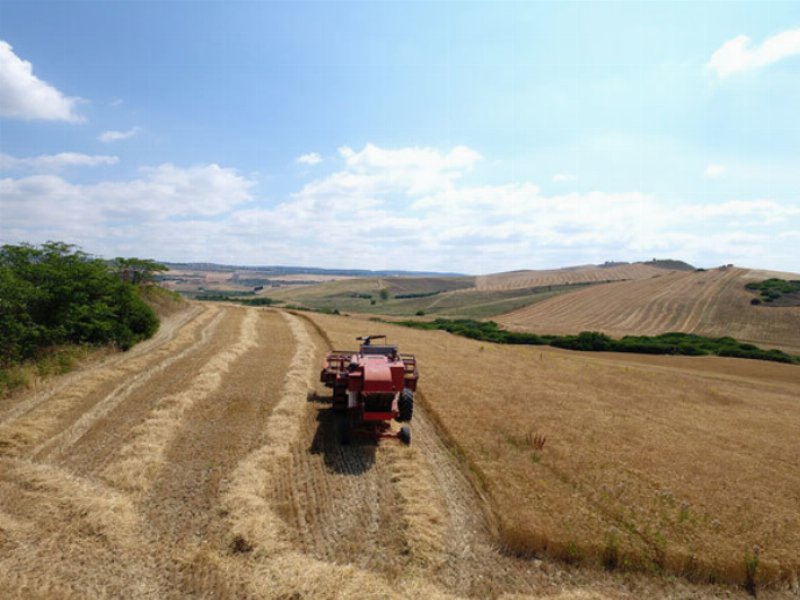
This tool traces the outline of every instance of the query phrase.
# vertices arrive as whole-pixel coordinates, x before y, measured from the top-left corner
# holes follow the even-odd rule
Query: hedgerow
[[[625,336],[620,339],[615,339],[603,333],[586,331],[573,335],[560,336],[508,331],[501,328],[494,321],[479,321],[468,319],[439,319],[432,321],[397,321],[392,323],[413,328],[431,330],[443,330],[453,334],[481,341],[506,344],[547,345],[565,349],[581,351],[605,351],[650,354],[695,356],[712,355],[790,363],[800,363],[800,357],[791,355],[777,349],[765,350],[750,344],[740,342],[730,337],[712,338],[689,333],[672,332],[654,336]]]

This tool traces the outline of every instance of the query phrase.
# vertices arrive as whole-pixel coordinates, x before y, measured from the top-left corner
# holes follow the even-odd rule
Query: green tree
[[[92,258],[72,245],[56,242],[49,242],[38,247],[28,244],[0,246],[0,365],[32,358],[48,347],[66,344],[99,344],[113,343],[126,350],[137,342],[153,335],[158,327],[158,318],[141,298],[135,286],[122,281],[111,272],[104,261]]]
[[[112,263],[112,270],[122,281],[136,285],[148,283],[153,283],[156,273],[169,271],[169,267],[150,259],[128,258],[116,257]]]

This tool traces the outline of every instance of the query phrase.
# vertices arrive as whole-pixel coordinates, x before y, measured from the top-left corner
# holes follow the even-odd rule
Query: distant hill
[[[269,276],[279,276],[303,274],[346,277],[404,277],[408,276],[421,277],[463,277],[463,274],[451,272],[444,272],[393,270],[336,269],[332,269],[312,267],[274,265],[266,266],[250,266],[228,265],[202,262],[198,263],[184,263],[162,262],[172,270],[186,270],[219,272],[250,271]]]

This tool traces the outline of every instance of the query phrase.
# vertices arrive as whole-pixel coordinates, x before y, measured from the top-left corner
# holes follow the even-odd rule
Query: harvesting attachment
[[[336,420],[336,432],[338,441],[342,444],[348,444],[353,436],[369,437],[375,439],[387,437],[398,439],[407,445],[411,442],[411,431],[407,425],[403,425],[398,432],[392,432],[390,424],[392,420],[402,423],[409,423],[413,416],[414,395],[419,377],[415,355],[398,353],[397,346],[388,344],[385,335],[369,335],[356,338],[361,343],[358,351],[346,350],[335,350],[327,353],[319,380],[333,390],[332,402]]]

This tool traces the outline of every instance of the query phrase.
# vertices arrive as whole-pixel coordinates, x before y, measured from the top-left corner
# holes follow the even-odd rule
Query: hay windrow
[[[182,392],[164,397],[146,420],[135,427],[132,432],[133,439],[120,450],[118,458],[106,466],[102,473],[105,480],[125,489],[143,492],[147,490],[165,461],[165,454],[170,443],[181,429],[184,415],[195,403],[217,391],[223,383],[226,374],[236,360],[256,345],[256,323],[259,313],[248,310],[241,322],[237,343],[217,354],[202,367],[189,388]]]
[[[197,347],[207,342],[210,332],[221,316],[216,308],[205,312],[192,326],[182,329],[173,337],[169,337],[167,342],[157,345],[152,353],[139,353],[129,359],[96,368],[80,376],[70,377],[68,381],[78,380],[79,385],[68,386],[57,386],[54,392],[35,396],[8,413],[0,427],[0,455],[20,456],[29,451],[34,455],[63,450],[77,439],[98,419],[109,413],[136,389],[157,373],[162,371]],[[123,381],[63,431],[56,433],[59,425],[89,394],[105,385],[118,380]],[[194,344],[188,344],[197,329],[204,326],[202,339]]]
[[[275,512],[269,501],[270,482],[283,470],[291,468],[291,447],[298,439],[302,416],[306,408],[308,381],[314,365],[314,345],[305,328],[296,317],[282,312],[295,339],[296,349],[285,377],[281,399],[274,408],[264,431],[265,443],[239,464],[232,475],[230,484],[222,500],[222,505],[229,515],[231,526],[231,547],[251,548],[260,553],[270,554],[289,549],[288,537],[285,532],[285,524]]]

